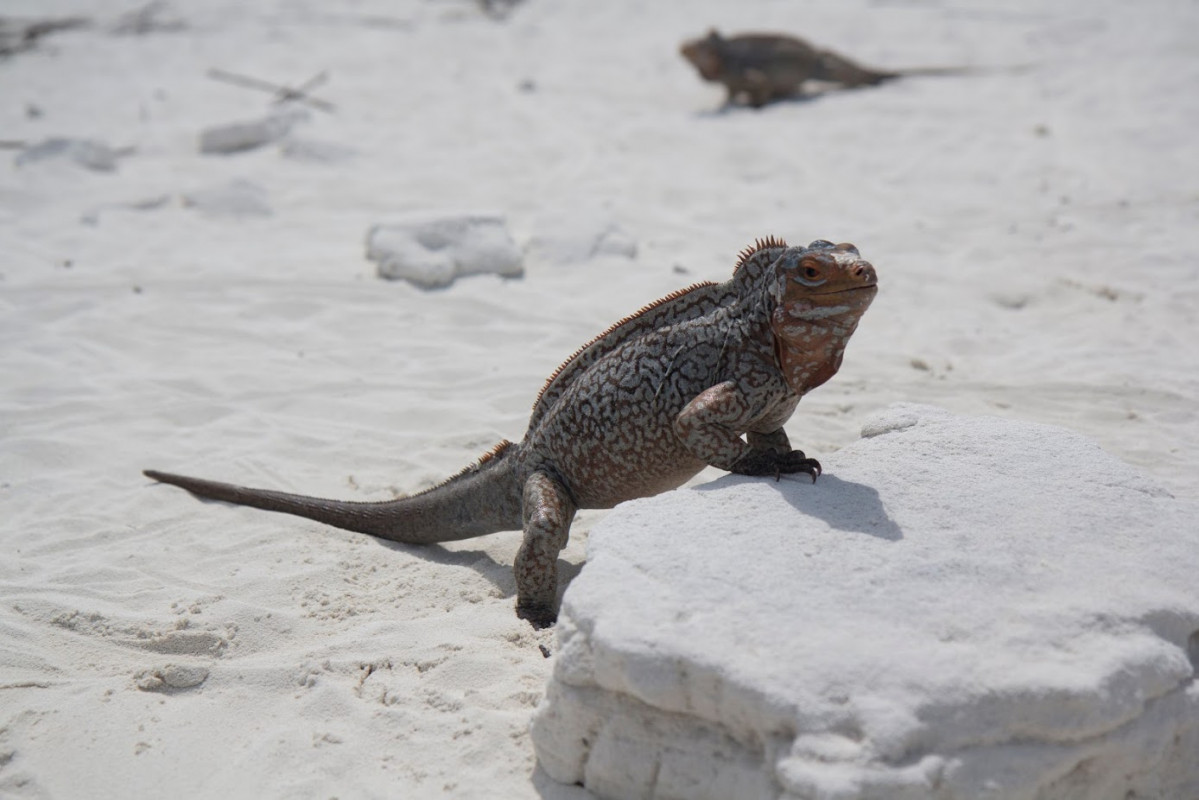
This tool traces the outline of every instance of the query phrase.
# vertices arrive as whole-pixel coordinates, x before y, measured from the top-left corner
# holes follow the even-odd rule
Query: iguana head
[[[849,243],[834,244],[824,240],[816,240],[807,247],[788,248],[774,264],[779,282],[776,286],[776,302],[788,308],[788,314],[797,318],[821,319],[833,314],[840,315],[856,309],[859,316],[867,308],[877,292],[877,277],[873,266],[861,257],[856,247]]]
[[[704,79],[710,81],[718,81],[723,71],[722,47],[724,40],[715,29],[711,29],[705,38],[686,41],[680,48],[680,52],[697,70]]]
[[[839,368],[846,344],[877,292],[877,278],[874,266],[862,259],[855,245],[818,240],[805,247],[788,248],[774,263],[773,306],[771,324],[781,365],[792,387],[801,394],[829,379]]]

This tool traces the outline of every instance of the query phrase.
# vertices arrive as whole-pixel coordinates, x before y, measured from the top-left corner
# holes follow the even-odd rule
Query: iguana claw
[[[814,484],[822,471],[822,467],[817,460],[804,457],[803,451],[792,451],[784,455],[781,460],[785,463],[780,469],[780,473],[804,473],[810,476]]]
[[[782,474],[804,473],[810,475],[814,483],[822,471],[818,460],[807,458],[801,450],[793,450],[788,452],[762,451],[751,453],[738,461],[730,471],[737,474],[756,476],[773,475],[778,481]]]

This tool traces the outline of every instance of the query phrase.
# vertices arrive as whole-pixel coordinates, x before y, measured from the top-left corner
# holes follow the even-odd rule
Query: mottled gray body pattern
[[[685,42],[679,50],[706,81],[721,83],[727,90],[727,106],[741,101],[756,108],[774,101],[801,95],[807,82],[816,81],[848,88],[876,85],[887,80],[907,75],[955,74],[963,71],[956,68],[921,68],[898,71],[885,71],[866,68],[832,51],[819,49],[798,37],[775,34],[746,34],[724,37],[713,28],[706,37]]]
[[[554,623],[557,612],[557,556],[566,543],[571,522],[578,508],[601,508],[675,488],[709,465],[747,475],[820,474],[819,463],[792,448],[782,427],[806,392],[828,380],[839,368],[847,342],[878,289],[875,270],[852,245],[815,241],[805,249],[767,238],[744,252],[729,282],[699,284],[664,298],[618,323],[574,354],[552,375],[536,401],[526,435],[518,445],[504,441],[474,465],[439,486],[412,497],[377,503],[343,502],[257,489],[154,471],[145,474],[203,497],[311,518],[335,526],[412,545],[468,538],[521,527],[525,534],[515,565],[518,615],[539,628]]]

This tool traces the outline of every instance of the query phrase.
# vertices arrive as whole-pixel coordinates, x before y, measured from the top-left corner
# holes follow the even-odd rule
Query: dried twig
[[[245,88],[255,89],[275,94],[274,100],[276,104],[288,101],[296,101],[324,111],[332,113],[336,108],[332,103],[313,97],[309,93],[327,80],[328,74],[324,70],[295,88],[214,68],[209,70],[208,77]]]

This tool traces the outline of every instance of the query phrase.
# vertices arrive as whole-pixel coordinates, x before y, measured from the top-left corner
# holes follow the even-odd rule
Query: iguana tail
[[[974,74],[980,72],[979,68],[969,67],[935,66],[933,67],[916,67],[903,69],[892,74],[897,77],[901,76],[906,77],[933,76],[953,76]]]
[[[151,479],[180,487],[199,497],[304,517],[340,528],[408,544],[426,544],[471,538],[504,530],[519,530],[522,526],[522,490],[513,456],[518,448],[505,441],[484,456],[479,461],[443,483],[417,495],[390,501],[374,502],[347,502],[253,488],[150,470],[143,471]]]

